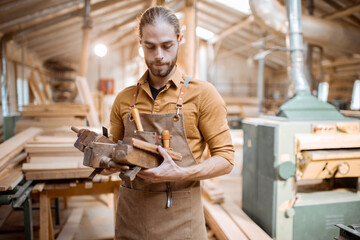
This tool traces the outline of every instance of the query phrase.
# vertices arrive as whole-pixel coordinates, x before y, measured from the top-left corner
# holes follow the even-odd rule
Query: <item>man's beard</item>
[[[145,60],[147,66],[153,75],[157,77],[166,77],[173,69],[177,61],[177,53],[174,59],[173,59],[169,62],[161,62],[159,61],[149,62]],[[166,64],[167,66],[167,68],[163,69],[157,69],[152,65],[156,65],[154,64]]]

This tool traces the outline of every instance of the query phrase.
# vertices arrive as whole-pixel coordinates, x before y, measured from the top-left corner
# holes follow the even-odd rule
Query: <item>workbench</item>
[[[54,239],[53,226],[51,212],[51,208],[50,199],[54,198],[87,195],[93,195],[114,193],[114,208],[116,208],[119,190],[120,185],[121,181],[117,179],[115,180],[109,178],[109,181],[103,182],[96,182],[88,180],[68,180],[48,181],[36,184],[33,189],[32,196],[34,198],[38,197],[40,200],[40,240]],[[114,209],[115,214],[116,213],[116,209]]]
[[[25,230],[24,232],[26,240],[33,240],[32,212],[31,196],[30,196],[33,186],[33,181],[27,181],[24,179],[12,190],[0,192],[0,205],[7,205],[12,204],[12,208],[19,208],[23,205],[24,213],[24,224]]]

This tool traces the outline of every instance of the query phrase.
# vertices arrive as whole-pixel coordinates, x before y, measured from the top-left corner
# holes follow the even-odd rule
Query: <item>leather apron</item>
[[[154,240],[167,240],[184,239],[207,240],[203,209],[201,198],[200,181],[170,182],[170,191],[172,191],[172,207],[166,207],[167,199],[167,183],[152,183],[146,182],[137,176],[130,187],[126,185],[125,181],[122,181],[117,208],[115,230],[115,239]],[[187,167],[197,164],[194,156],[187,141],[184,125],[184,115],[180,112],[183,102],[184,96],[190,77],[187,77],[180,91],[176,108],[173,113],[162,113],[158,114],[140,113],[140,118],[145,131],[137,131],[135,123],[132,119],[130,112],[127,114],[126,119],[124,137],[132,137],[149,142],[153,144],[162,145],[162,141],[158,139],[163,130],[169,130],[173,137],[170,142],[170,147],[175,151],[181,153],[182,157],[182,161],[175,161],[180,167]],[[134,93],[130,107],[136,106],[135,105],[138,88]]]

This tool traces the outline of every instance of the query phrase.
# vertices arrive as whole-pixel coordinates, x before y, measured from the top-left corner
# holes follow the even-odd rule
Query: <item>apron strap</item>
[[[178,111],[182,108],[183,104],[184,98],[186,91],[187,86],[190,81],[191,77],[189,76],[187,76],[180,90],[180,93],[176,104],[177,112],[178,113],[180,112]]]
[[[136,107],[135,106],[135,105],[137,97],[138,90],[140,86],[140,83],[138,83],[132,94],[131,102],[130,104],[130,108]]]

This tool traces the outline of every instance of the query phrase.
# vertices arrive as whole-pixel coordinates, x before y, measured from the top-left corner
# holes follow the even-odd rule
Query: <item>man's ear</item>
[[[178,37],[178,41],[179,45],[183,43],[183,33],[179,33]]]

